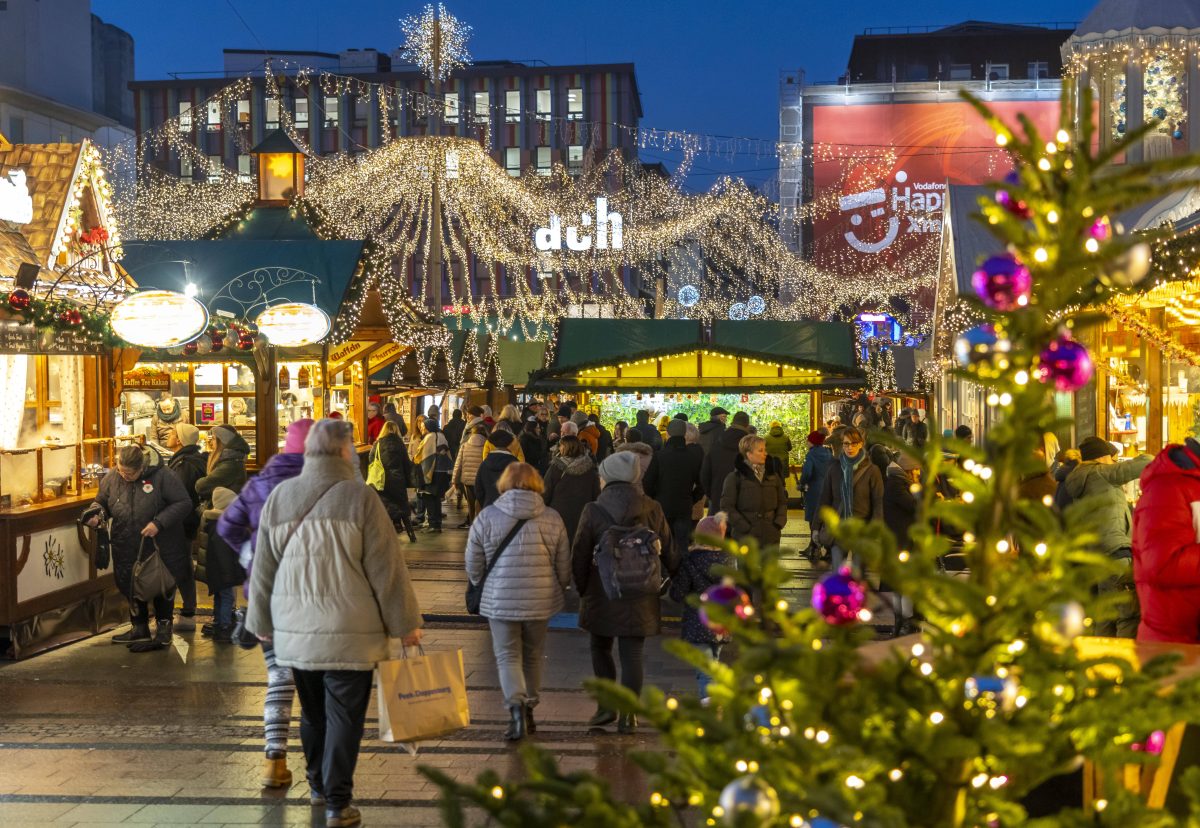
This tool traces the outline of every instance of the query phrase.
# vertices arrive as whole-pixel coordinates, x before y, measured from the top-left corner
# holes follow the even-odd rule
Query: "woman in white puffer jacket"
[[[532,709],[538,702],[544,645],[549,619],[564,608],[564,592],[571,582],[571,551],[562,517],[543,503],[543,479],[531,465],[511,462],[498,481],[499,499],[482,510],[472,525],[466,549],[466,567],[469,580],[475,585],[484,579],[488,564],[492,565],[483,588],[480,613],[489,620],[501,686],[512,719],[505,738],[516,741],[535,730]],[[498,556],[500,546],[520,521],[524,521]]]

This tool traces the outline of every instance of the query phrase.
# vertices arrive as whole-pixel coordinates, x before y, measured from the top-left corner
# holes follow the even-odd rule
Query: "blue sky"
[[[697,0],[609,0],[600,3],[571,0],[450,0],[448,10],[474,27],[470,51],[476,59],[538,59],[552,64],[634,61],[645,115],[641,125],[709,134],[776,139],[779,72],[803,67],[810,82],[833,81],[843,71],[854,35],[869,27],[948,24],[970,19],[1020,23],[1082,20],[1095,0],[1011,0],[1003,4],[938,0],[901,3],[861,0],[840,3]],[[205,0],[198,2],[129,0],[92,0],[93,12],[133,34],[136,45],[136,74],[139,79],[165,78],[169,72],[219,71],[223,47],[334,51],[371,46],[387,52],[401,44],[398,18],[417,11],[424,3],[388,0]],[[697,159],[689,185],[705,189],[717,172],[735,172],[755,184],[774,175],[776,159],[751,155]],[[643,153],[644,160],[674,160],[651,150]]]

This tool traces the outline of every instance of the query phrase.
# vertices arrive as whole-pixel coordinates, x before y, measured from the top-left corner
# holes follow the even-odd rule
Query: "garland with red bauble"
[[[0,316],[16,318],[41,330],[66,331],[83,335],[98,345],[117,346],[123,344],[112,330],[107,314],[60,299],[45,299],[33,296],[24,288],[16,288],[9,292],[0,292]]]

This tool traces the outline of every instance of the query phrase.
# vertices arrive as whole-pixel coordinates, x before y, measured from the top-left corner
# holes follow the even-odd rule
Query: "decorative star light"
[[[403,54],[433,80],[438,82],[445,81],[453,71],[468,64],[471,58],[466,45],[473,29],[448,13],[444,5],[439,2],[436,7],[428,3],[421,14],[409,16],[400,20],[401,27],[406,37]]]
[[[689,308],[695,305],[701,298],[699,290],[694,286],[689,284],[680,288],[678,292],[678,301],[684,308]]]

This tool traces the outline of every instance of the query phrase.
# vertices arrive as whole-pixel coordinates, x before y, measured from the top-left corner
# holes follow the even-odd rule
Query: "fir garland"
[[[84,307],[66,300],[40,298],[29,295],[28,307],[14,307],[10,300],[14,292],[27,293],[19,289],[9,292],[0,292],[0,318],[16,318],[43,331],[61,331],[84,335],[90,341],[98,345],[108,347],[118,347],[126,344],[113,331],[107,313]]]

